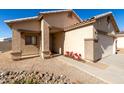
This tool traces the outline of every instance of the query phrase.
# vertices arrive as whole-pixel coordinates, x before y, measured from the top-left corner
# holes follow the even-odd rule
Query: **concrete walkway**
[[[96,63],[88,62],[79,62],[77,61],[63,56],[59,56],[58,59],[64,62],[69,65],[73,66],[84,72],[88,73],[88,74],[93,76],[101,80],[102,80],[107,83],[124,83],[124,54],[120,54],[116,55],[113,55],[105,58]]]

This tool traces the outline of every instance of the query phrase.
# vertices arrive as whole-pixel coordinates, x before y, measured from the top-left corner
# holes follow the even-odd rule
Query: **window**
[[[35,36],[25,36],[25,45],[36,45],[37,43],[37,37]]]

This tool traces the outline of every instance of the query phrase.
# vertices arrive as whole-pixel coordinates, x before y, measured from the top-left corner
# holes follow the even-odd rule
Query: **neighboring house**
[[[50,56],[52,54],[50,53],[65,54],[67,51],[75,53],[80,54],[80,55],[82,59],[96,61],[102,58],[110,55],[115,54],[116,50],[115,45],[115,34],[119,32],[119,30],[117,26],[113,16],[111,12],[110,12],[95,16],[91,19],[85,20],[82,21],[76,13],[72,10],[59,10],[57,11],[43,12],[39,13],[39,15],[35,17],[25,18],[5,21],[13,31],[12,46],[12,53],[13,59],[19,59],[24,56],[26,55],[30,56],[31,55],[38,55],[42,57],[42,58],[46,58]]]
[[[12,46],[12,42],[11,38],[3,38],[2,40],[1,38],[0,45],[0,52],[1,52],[4,53],[2,52],[10,51]]]
[[[124,32],[122,31],[116,35],[117,39],[117,53],[123,53],[124,55]]]

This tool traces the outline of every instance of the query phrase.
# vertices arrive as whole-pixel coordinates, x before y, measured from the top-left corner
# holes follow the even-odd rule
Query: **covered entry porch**
[[[23,58],[24,56],[29,57],[33,55],[37,56],[41,56],[43,59],[48,58],[53,54],[63,54],[63,48],[64,38],[64,34],[63,29],[58,27],[52,26],[50,26],[47,22],[43,21],[42,23],[41,21],[41,29],[39,30],[36,29],[32,30],[28,28],[24,29],[26,28],[20,29],[16,29],[13,31],[12,48],[13,52],[12,50],[12,57],[15,61],[16,60]]]
[[[41,30],[41,39],[42,37],[41,42],[41,56],[43,59],[48,58],[57,54],[58,55],[59,55],[63,54],[64,46],[64,29],[59,27],[49,25],[46,21],[42,20],[42,21],[41,25],[42,23]]]
[[[28,58],[36,56],[39,56],[40,46],[40,42],[41,38],[40,36],[41,32],[37,30],[20,29],[16,29],[13,34],[12,45],[12,50],[11,55],[12,53],[12,58],[15,60],[23,59],[24,58]]]

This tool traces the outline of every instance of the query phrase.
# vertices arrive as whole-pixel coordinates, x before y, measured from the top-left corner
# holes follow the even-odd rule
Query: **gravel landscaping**
[[[25,71],[16,72],[12,71],[6,71],[4,72],[0,72],[0,84],[71,84],[70,80],[68,79],[67,79],[65,75],[62,75],[58,76],[52,73],[47,73],[49,72],[43,73],[36,71],[29,72]]]

